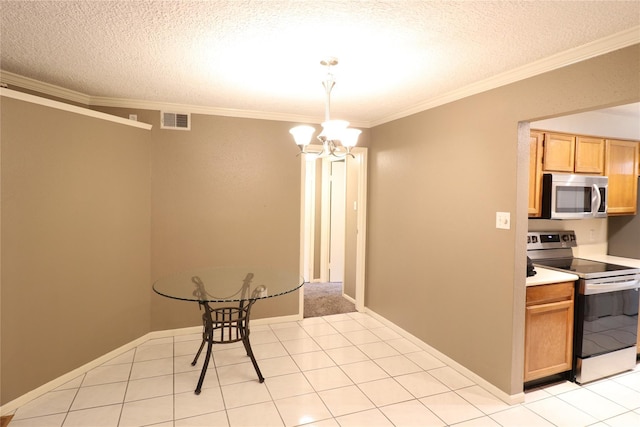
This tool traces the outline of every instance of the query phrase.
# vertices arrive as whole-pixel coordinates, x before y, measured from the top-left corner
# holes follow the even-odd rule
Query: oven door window
[[[630,347],[636,346],[637,336],[639,295],[635,289],[591,295],[581,295],[584,300],[584,307],[582,349],[579,357],[586,358]]]

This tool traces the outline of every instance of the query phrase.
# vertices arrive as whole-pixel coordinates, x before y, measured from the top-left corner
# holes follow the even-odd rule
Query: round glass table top
[[[153,290],[163,296],[179,300],[209,302],[236,302],[268,298],[281,295],[295,291],[303,285],[304,279],[296,272],[260,267],[212,267],[177,273],[158,280],[153,285]]]

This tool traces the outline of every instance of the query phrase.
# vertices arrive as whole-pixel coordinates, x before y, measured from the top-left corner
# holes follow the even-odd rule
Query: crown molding
[[[88,106],[95,106],[155,110],[232,117],[313,123],[320,123],[317,117],[313,117],[282,113],[222,108],[185,104],[151,101],[123,98],[99,97],[89,95],[33,79],[0,69],[0,82],[7,85],[16,87]]]
[[[148,130],[152,130],[152,125],[115,116],[101,112],[78,106],[45,98],[38,96],[5,88],[0,88],[0,97],[6,97],[59,110],[107,121]]]
[[[47,95],[84,105],[90,105],[91,97],[85,94],[33,79],[3,70],[0,70],[0,82]]]
[[[321,122],[317,117],[313,117],[283,113],[258,111],[254,110],[245,110],[204,106],[198,105],[184,104],[141,100],[121,98],[97,97],[92,97],[90,105],[95,106],[121,108],[129,108],[166,111],[172,112],[211,115],[230,117],[294,122],[313,123],[319,124]]]
[[[640,44],[640,26],[636,26],[615,34],[551,56],[515,69],[472,84],[420,103],[410,108],[384,118],[370,122],[368,126],[372,127],[405,117],[461,99],[467,97],[557,69],[598,56],[636,44]]]
[[[452,91],[417,104],[407,109],[380,119],[364,122],[351,122],[353,127],[369,128],[402,118],[473,95],[547,72],[636,44],[640,44],[640,26],[636,26],[615,34],[551,56],[515,69]],[[316,117],[302,116],[293,114],[233,109],[119,98],[95,97],[5,71],[0,70],[0,82],[89,106],[145,109],[243,118],[310,123],[321,123]]]
[[[90,105],[95,106],[122,108],[130,108],[165,111],[231,117],[292,122],[320,124],[323,120],[319,120],[317,116],[305,116],[286,113],[268,112],[253,110],[244,110],[175,103],[139,100],[122,98],[96,97],[92,97]],[[369,127],[369,122],[355,122],[351,121],[350,124],[355,127]]]

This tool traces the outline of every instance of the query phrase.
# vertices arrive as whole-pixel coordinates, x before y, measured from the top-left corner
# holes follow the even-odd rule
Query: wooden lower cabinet
[[[552,284],[527,287],[527,296],[525,326],[524,382],[530,381],[567,371],[572,368],[573,350],[574,304],[574,282],[564,282]]]

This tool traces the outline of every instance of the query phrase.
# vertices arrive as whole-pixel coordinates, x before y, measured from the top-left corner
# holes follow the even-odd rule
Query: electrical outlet
[[[497,212],[496,215],[496,228],[499,229],[510,229],[510,213],[508,212]]]

